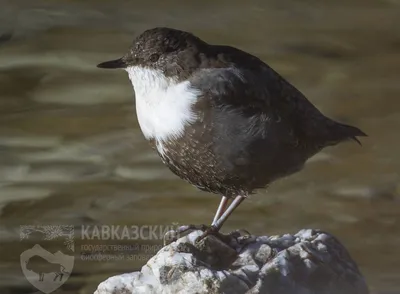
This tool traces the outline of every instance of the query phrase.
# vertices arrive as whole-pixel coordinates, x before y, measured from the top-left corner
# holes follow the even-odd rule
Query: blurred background
[[[319,228],[336,235],[347,248],[359,266],[373,293],[400,293],[400,136],[400,0],[341,0],[195,1],[104,1],[28,0],[0,1],[0,294],[37,292],[21,272],[20,255],[29,246],[20,241],[20,225],[75,225],[75,263],[70,278],[56,293],[93,293],[99,282],[110,276],[140,269],[146,260],[86,261],[80,259],[81,225],[96,224],[117,225],[169,225],[173,223],[210,223],[220,197],[198,191],[172,174],[160,161],[142,136],[136,119],[133,90],[125,72],[100,70],[95,67],[99,62],[120,57],[128,48],[134,37],[146,29],[158,26],[167,26],[190,31],[209,42],[235,46],[260,57],[297,87],[325,114],[340,121],[357,126],[370,136],[362,139],[363,147],[351,142],[325,150],[311,159],[303,171],[273,184],[269,189],[253,196],[236,211],[223,228],[226,233],[237,228],[245,228],[254,234],[264,235],[294,233],[303,228]],[[47,244],[48,251],[60,245],[55,241]],[[145,243],[159,246],[162,240],[152,240]]]

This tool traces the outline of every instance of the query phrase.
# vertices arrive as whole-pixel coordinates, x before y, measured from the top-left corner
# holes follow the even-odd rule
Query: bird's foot
[[[203,229],[203,234],[196,238],[195,243],[198,243],[206,237],[206,236],[211,235],[216,235],[218,237],[224,236],[223,235],[219,233],[219,228],[216,227],[212,225],[210,226],[208,226],[204,231]]]
[[[246,244],[254,242],[256,238],[256,236],[252,235],[248,230],[244,229],[239,229],[231,232],[227,235],[232,239],[230,240],[234,239],[238,244]]]
[[[227,235],[233,238],[239,238],[249,236],[251,236],[251,234],[248,230],[244,229],[239,229],[232,231]]]
[[[179,227],[175,230],[168,231],[164,236],[164,246],[165,246],[175,241],[179,238],[185,234],[189,233],[192,231],[199,230],[203,231],[203,234],[196,238],[195,243],[198,243],[206,237],[210,235],[214,235],[222,241],[228,244],[233,240],[235,240],[240,243],[250,238],[251,234],[245,229],[241,229],[235,230],[227,234],[223,234],[219,232],[219,228],[211,225],[211,226],[203,224],[197,225],[189,224],[191,225],[184,225]]]
[[[211,226],[200,236],[196,239],[196,243],[200,242],[202,240],[207,236],[209,235],[213,235],[220,239],[222,241],[227,244],[231,244],[232,242],[233,241],[237,241],[235,242],[240,243],[250,238],[251,234],[246,230],[245,229],[241,229],[235,230],[227,234],[220,233],[215,226]]]
[[[235,230],[227,234],[220,233],[218,228],[212,225],[213,226],[209,226],[206,230],[205,229],[203,234],[198,237],[197,236],[196,243],[198,243],[199,242],[209,235],[213,235],[220,239],[222,241],[228,244],[233,240],[235,240],[238,242],[247,239],[251,236],[250,232],[244,229],[241,229]]]
[[[210,227],[210,226],[204,224],[198,225],[191,224],[189,225],[184,225],[179,227],[175,230],[168,231],[164,236],[164,246],[165,246],[175,241],[182,236],[192,231],[199,230],[203,231],[203,232],[207,231]]]

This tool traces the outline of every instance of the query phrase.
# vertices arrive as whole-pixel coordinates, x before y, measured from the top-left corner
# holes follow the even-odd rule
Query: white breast
[[[135,91],[136,103],[136,110],[139,124],[144,135],[147,139],[155,139],[158,145],[162,148],[162,142],[168,139],[180,137],[183,133],[185,126],[195,121],[196,117],[192,110],[192,106],[197,100],[199,92],[191,87],[188,81],[177,83],[172,79],[167,77],[160,71],[153,70],[134,66],[126,69]]]

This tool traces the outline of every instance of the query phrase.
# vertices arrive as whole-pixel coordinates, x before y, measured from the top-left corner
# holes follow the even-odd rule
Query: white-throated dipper
[[[155,28],[146,31],[136,38],[128,53],[119,59],[98,64],[99,68],[121,68],[127,71],[135,91],[137,115],[141,130],[146,138],[157,151],[163,162],[178,176],[204,191],[220,194],[222,198],[211,226],[202,236],[218,231],[232,212],[246,197],[257,189],[265,187],[275,180],[300,170],[304,165],[305,161],[323,148],[351,139],[358,141],[356,136],[366,136],[360,129],[340,123],[328,118],[309,102],[303,94],[257,57],[233,47],[209,44],[190,33],[170,28]]]

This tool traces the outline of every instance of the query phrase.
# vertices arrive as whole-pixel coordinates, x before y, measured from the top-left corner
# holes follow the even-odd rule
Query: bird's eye
[[[159,55],[157,54],[151,54],[149,58],[151,62],[155,62],[159,59]]]

